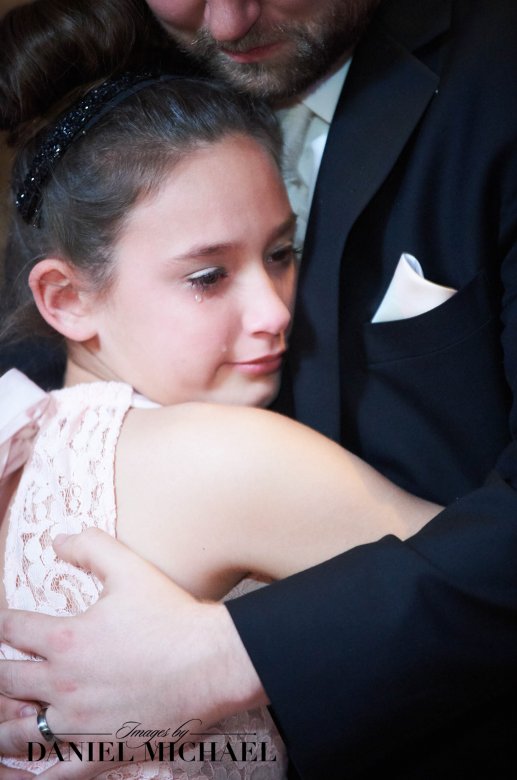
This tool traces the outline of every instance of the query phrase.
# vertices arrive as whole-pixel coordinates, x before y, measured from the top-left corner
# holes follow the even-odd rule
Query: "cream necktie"
[[[308,218],[309,206],[309,186],[301,172],[299,163],[303,153],[308,129],[313,113],[304,103],[298,103],[291,108],[279,110],[278,114],[284,137],[283,174],[293,211],[298,215],[298,222],[296,234],[297,242],[301,244],[305,235]]]

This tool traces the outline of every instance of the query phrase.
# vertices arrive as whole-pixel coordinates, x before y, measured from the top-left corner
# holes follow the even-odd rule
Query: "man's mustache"
[[[201,28],[195,37],[190,40],[190,46],[196,50],[211,51],[220,51],[236,53],[244,53],[251,49],[273,44],[278,42],[283,39],[288,31],[285,25],[271,25],[267,30],[255,29],[250,30],[247,34],[238,40],[234,41],[226,41],[222,43],[214,39],[210,33],[206,28]],[[289,28],[289,35],[293,35],[293,29]]]

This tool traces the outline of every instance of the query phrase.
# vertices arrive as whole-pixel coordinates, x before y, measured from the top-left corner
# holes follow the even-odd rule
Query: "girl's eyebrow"
[[[185,261],[193,258],[209,256],[220,254],[233,248],[235,244],[231,242],[221,242],[223,243],[207,244],[200,244],[192,247],[184,253],[169,258],[173,261]]]
[[[231,242],[223,242],[211,244],[198,244],[193,246],[183,253],[169,258],[170,262],[180,262],[190,260],[194,258],[212,256],[223,253],[235,248],[236,244]],[[295,226],[297,218],[292,212],[288,218],[272,231],[267,243],[270,243],[284,234]]]

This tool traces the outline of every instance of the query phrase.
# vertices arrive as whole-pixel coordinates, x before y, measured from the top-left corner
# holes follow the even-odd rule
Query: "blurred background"
[[[0,374],[15,365],[22,370],[31,378],[43,387],[49,389],[59,386],[62,380],[63,360],[61,354],[44,343],[31,340],[26,344],[17,342],[13,345],[2,345],[0,352]],[[4,257],[8,211],[10,207],[8,195],[8,186],[10,175],[12,152],[6,145],[6,134],[0,131],[0,286],[3,278]],[[31,0],[0,0],[0,19],[4,16],[9,10],[18,5],[28,4]]]
[[[10,167],[10,154],[5,143],[5,134],[0,133],[0,256],[2,256],[4,248],[6,224],[7,206],[7,190]],[[23,4],[24,0],[0,0],[0,18],[14,6]],[[0,263],[0,274],[4,264]]]

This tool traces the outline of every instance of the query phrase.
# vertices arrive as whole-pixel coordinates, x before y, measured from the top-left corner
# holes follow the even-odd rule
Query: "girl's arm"
[[[311,429],[275,413],[256,409],[195,404],[150,410],[131,410],[124,423],[117,451],[116,472],[119,538],[197,596],[219,598],[247,573],[277,579],[309,567],[353,547],[392,534],[405,540],[441,510],[439,506],[407,494],[358,458]]]

